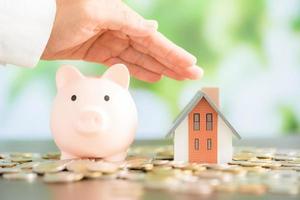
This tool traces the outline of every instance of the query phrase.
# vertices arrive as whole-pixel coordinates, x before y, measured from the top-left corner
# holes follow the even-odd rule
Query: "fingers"
[[[147,37],[135,37],[133,36],[131,37],[134,42],[142,46],[147,49],[147,51],[154,55],[155,56],[161,58],[163,58],[170,63],[182,67],[189,67],[195,65],[197,61],[195,57],[180,47],[176,45],[160,33],[156,32]]]
[[[121,1],[119,2],[115,2],[117,3],[113,11],[109,13],[109,16],[105,25],[108,29],[113,30],[118,30],[123,32],[126,34],[133,36],[146,36],[156,31],[158,26],[158,23],[154,20],[147,20],[145,19],[122,2]]]
[[[89,61],[102,63],[104,61],[112,57],[116,57],[123,51],[128,47],[129,43],[128,38],[124,40],[119,37],[115,37],[114,32],[112,31],[108,31],[95,40],[94,42],[88,49],[88,51],[86,51],[86,55],[84,56],[84,60]]]
[[[104,64],[110,66],[119,63],[125,64],[130,72],[131,75],[140,80],[152,83],[160,80],[162,76],[161,75],[148,70],[131,63],[125,61],[119,58],[111,58],[104,62]]]
[[[167,67],[152,57],[146,54],[140,52],[131,47],[129,47],[118,56],[124,61],[132,63],[136,65],[144,68],[155,73],[164,75],[177,80],[184,80],[184,77],[179,75],[171,70]]]
[[[203,75],[203,69],[195,65],[194,64],[181,66],[177,63],[173,61],[168,61],[170,60],[165,57],[161,56],[147,48],[143,45],[140,44],[135,41],[131,41],[131,46],[138,51],[143,52],[141,53],[147,54],[153,57],[159,62],[163,64],[163,65],[167,67],[172,71],[173,71],[180,76],[182,76],[182,77],[195,80],[201,78]],[[189,64],[191,63],[186,63]]]
[[[126,62],[131,63],[142,68],[160,75],[164,75],[177,80],[183,80],[186,78],[183,76],[178,74],[171,70],[166,66],[159,62],[154,58],[149,55],[140,52],[129,46],[128,38],[116,31],[109,31],[100,36],[97,40],[93,40],[94,43],[89,47],[83,60],[102,63],[110,58],[119,58]]]

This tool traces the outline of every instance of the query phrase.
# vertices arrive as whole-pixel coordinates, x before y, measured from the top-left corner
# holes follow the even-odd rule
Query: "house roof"
[[[199,90],[192,99],[184,108],[180,114],[178,116],[173,123],[166,136],[167,137],[173,137],[175,129],[176,129],[185,118],[193,109],[198,103],[202,98],[205,98],[212,108],[215,110],[225,123],[231,130],[234,135],[239,139],[241,139],[241,137],[238,133],[228,121],[222,113],[211,99],[205,93],[200,90]]]

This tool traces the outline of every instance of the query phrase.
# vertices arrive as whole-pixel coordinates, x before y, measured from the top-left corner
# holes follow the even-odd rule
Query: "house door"
[[[217,124],[218,116],[215,110],[211,107],[207,101],[203,98],[195,107],[189,114],[189,162],[206,163],[217,163]]]

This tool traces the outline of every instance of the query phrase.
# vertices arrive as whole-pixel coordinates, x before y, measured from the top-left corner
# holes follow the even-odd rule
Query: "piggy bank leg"
[[[60,159],[63,160],[70,159],[74,159],[78,157],[75,156],[65,152],[61,152],[61,156]]]
[[[127,155],[127,151],[117,154],[107,157],[103,158],[105,161],[112,162],[119,162],[124,161]]]

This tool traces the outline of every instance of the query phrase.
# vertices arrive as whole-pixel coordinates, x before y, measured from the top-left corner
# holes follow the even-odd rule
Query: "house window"
[[[207,113],[206,116],[206,130],[211,131],[213,128],[213,117],[212,113]]]
[[[196,131],[200,130],[200,113],[194,113],[193,116],[193,130]]]
[[[199,139],[196,138],[194,141],[194,148],[195,150],[199,150]]]
[[[212,141],[209,137],[209,139],[207,139],[207,150],[211,150],[212,148]]]

